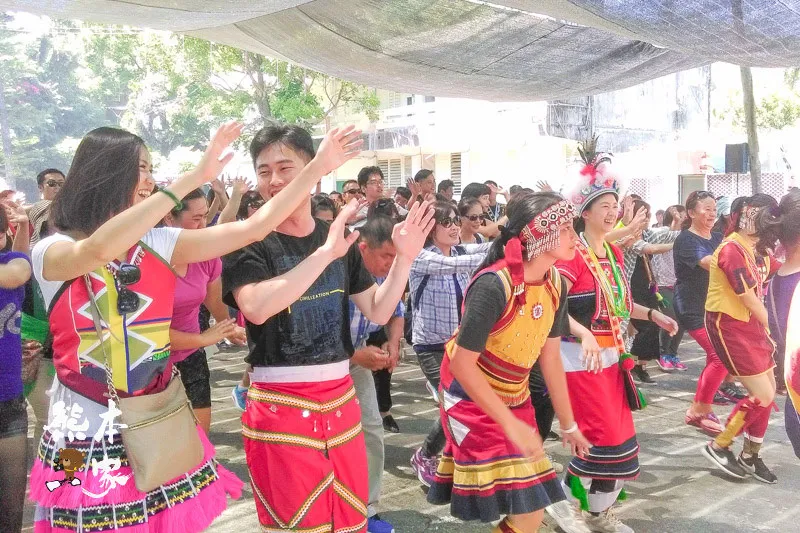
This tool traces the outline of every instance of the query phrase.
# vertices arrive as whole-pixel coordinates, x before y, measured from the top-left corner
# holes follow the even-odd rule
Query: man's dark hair
[[[319,194],[312,197],[311,206],[312,216],[316,216],[317,213],[321,211],[332,211],[334,218],[338,215],[338,210],[333,200],[328,197],[321,194]]]
[[[355,184],[358,188],[358,182],[357,180],[349,179],[351,180],[347,180],[343,183],[342,190],[343,192],[347,190],[349,184]]]
[[[498,185],[495,181],[491,180],[487,180],[483,183],[488,186],[491,185],[495,187],[498,187]]]
[[[446,190],[455,187],[453,180],[448,179],[444,179],[446,180],[441,181],[438,186],[437,188],[437,192],[441,193]]]
[[[332,198],[334,196],[341,196],[341,192],[337,191],[331,191],[328,196]]]
[[[62,176],[62,177],[66,179],[66,177],[63,172],[57,169],[53,168],[49,168],[42,171],[38,174],[36,178],[37,184],[40,188],[44,182],[47,175],[52,174],[58,174]]]
[[[358,174],[357,179],[358,185],[361,187],[366,187],[370,177],[375,174],[379,175],[382,181],[385,179],[382,170],[377,166],[366,166],[361,169]]]
[[[407,200],[411,199],[412,194],[411,190],[406,187],[402,186],[398,186],[394,194],[398,194]]]
[[[146,146],[141,138],[125,130],[108,127],[102,127],[91,131],[83,138],[77,148],[64,186],[53,201],[50,217],[55,227],[64,232],[77,231],[89,236],[104,223],[129,207],[139,183],[140,150]]]
[[[462,191],[461,198],[479,198],[484,195],[490,195],[490,188],[485,184],[475,182],[467,185]]]
[[[415,174],[414,179],[415,182],[419,182],[423,181],[433,174],[433,171],[432,171],[428,169],[421,169]]]
[[[392,242],[392,233],[395,223],[390,217],[378,215],[368,219],[366,223],[359,228],[359,240],[367,243],[368,247],[373,248],[379,248],[386,242]]]
[[[250,145],[250,153],[255,167],[258,155],[265,149],[275,144],[279,144],[290,148],[297,153],[302,155],[310,161],[315,155],[315,151],[311,135],[304,129],[298,126],[279,123],[275,123],[264,127],[256,133]]]

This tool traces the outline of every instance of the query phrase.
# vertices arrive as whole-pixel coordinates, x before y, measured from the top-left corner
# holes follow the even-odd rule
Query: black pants
[[[555,414],[555,412],[538,363],[538,361],[532,369],[530,375],[529,388],[531,395],[531,400],[535,413],[535,417],[539,433],[544,441],[551,430]]]
[[[661,328],[659,332],[660,342],[660,351],[661,355],[677,355],[685,330],[683,327],[679,327],[679,331],[676,335],[672,336],[666,331]],[[676,319],[676,314],[674,308],[674,288],[668,287],[661,287],[660,292],[667,304],[662,311],[671,318]]]
[[[384,369],[373,372],[377,395],[378,405],[380,413],[386,413],[390,411],[392,406],[391,389],[391,383],[392,373],[385,369]]]

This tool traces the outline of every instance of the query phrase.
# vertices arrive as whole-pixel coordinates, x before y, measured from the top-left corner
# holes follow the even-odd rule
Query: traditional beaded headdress
[[[524,271],[522,259],[522,248],[524,244],[528,260],[532,259],[559,246],[560,227],[565,223],[572,222],[576,215],[575,207],[568,200],[562,199],[535,216],[533,220],[524,227],[519,235],[511,237],[506,244],[504,250],[505,260],[511,276],[514,298],[519,306],[525,306],[525,292]],[[507,232],[506,228],[501,227],[501,232]]]
[[[756,232],[756,220],[762,208],[758,207],[745,206],[742,211],[739,224],[742,230],[751,234]]]
[[[573,221],[577,214],[575,208],[572,203],[564,199],[554,204],[535,217],[522,231],[519,236],[521,243],[525,245],[528,261],[558,247],[560,243],[559,237],[560,233],[560,227],[564,224]]]
[[[599,152],[596,151],[598,137],[596,136],[579,144],[578,149],[584,164],[577,177],[577,181],[572,193],[568,198],[577,206],[577,216],[581,215],[584,209],[595,199],[605,194],[612,193],[619,199],[621,185],[620,181],[612,166],[612,154]]]

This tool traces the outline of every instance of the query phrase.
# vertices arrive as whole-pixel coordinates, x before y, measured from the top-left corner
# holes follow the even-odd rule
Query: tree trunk
[[[9,122],[4,92],[5,88],[4,80],[2,77],[2,72],[0,72],[0,134],[2,137],[2,146],[4,158],[4,163],[5,177],[8,187],[12,188],[16,188],[16,181],[13,170],[12,163],[12,146]]]
[[[762,192],[761,171],[758,135],[755,108],[752,74],[750,67],[740,66],[742,85],[744,116],[748,139],[749,165],[753,194]]]

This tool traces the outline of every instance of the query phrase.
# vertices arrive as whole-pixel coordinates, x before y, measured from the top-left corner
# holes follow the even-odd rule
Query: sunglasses
[[[484,214],[481,214],[477,215],[469,215],[462,217],[474,223],[479,221],[489,219],[488,215]]]
[[[351,194],[353,195],[360,194],[360,189],[351,189],[343,191],[343,194]]]
[[[248,207],[252,207],[254,209],[258,209],[264,205],[266,201],[262,200],[251,200],[253,201],[249,202]]]
[[[51,179],[48,179],[45,183],[48,187],[55,188],[57,187],[60,188],[64,186],[64,182]]]
[[[382,199],[380,199],[375,202],[375,208],[378,209],[387,208],[385,207],[390,206],[395,203],[394,202],[393,200],[386,198]]]
[[[445,228],[449,228],[453,225],[457,226],[461,226],[461,219],[458,215],[453,217],[446,217],[442,219],[438,222],[441,226]]]
[[[128,263],[122,263],[116,273],[117,290],[118,294],[117,305],[117,310],[120,315],[128,314],[137,311],[140,305],[140,299],[138,294],[128,288],[128,286],[139,282],[141,278],[141,271],[139,267]]]

